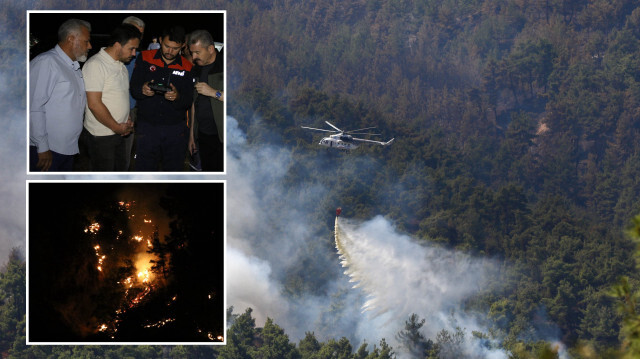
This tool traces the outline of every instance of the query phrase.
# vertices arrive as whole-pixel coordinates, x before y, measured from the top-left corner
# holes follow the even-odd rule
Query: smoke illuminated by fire
[[[145,284],[149,283],[150,279],[150,275],[148,270],[146,270],[138,272],[137,277],[138,275],[138,280],[140,280]]]

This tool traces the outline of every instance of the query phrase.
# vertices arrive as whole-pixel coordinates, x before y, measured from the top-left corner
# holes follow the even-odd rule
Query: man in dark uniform
[[[160,49],[143,51],[137,59],[131,79],[130,87],[132,96],[137,100],[138,108],[136,127],[136,171],[179,171],[183,170],[188,141],[188,129],[185,119],[185,113],[191,106],[193,99],[193,79],[191,72],[192,64],[180,55],[180,50],[185,40],[185,32],[183,28],[177,26],[164,31],[162,35]]]
[[[215,47],[212,37],[207,31],[197,30],[190,34],[189,47],[194,64],[193,73],[196,81],[192,114],[192,123],[189,141],[189,150],[192,155],[195,151],[199,152],[203,171],[223,171],[224,165],[224,155],[223,146],[225,130],[223,108],[224,94],[223,90],[224,82],[223,64],[222,57]]]

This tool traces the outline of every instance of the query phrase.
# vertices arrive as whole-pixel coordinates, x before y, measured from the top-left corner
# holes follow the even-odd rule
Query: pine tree
[[[24,323],[26,308],[26,266],[21,254],[17,248],[14,248],[9,256],[8,262],[0,273],[0,356],[5,356],[1,353],[9,353],[14,345],[14,341],[20,336],[24,339]]]
[[[396,337],[412,358],[424,358],[426,352],[430,350],[433,346],[433,342],[425,337],[420,331],[425,322],[425,319],[420,320],[418,315],[414,313],[410,316],[409,320],[405,322],[405,329],[399,332]]]

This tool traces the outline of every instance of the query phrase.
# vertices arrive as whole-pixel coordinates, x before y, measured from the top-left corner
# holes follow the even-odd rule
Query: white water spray
[[[466,329],[467,333],[473,331],[488,332],[484,328],[464,312],[464,301],[488,285],[489,279],[498,274],[491,260],[474,258],[466,254],[446,249],[420,245],[408,236],[397,233],[389,222],[380,216],[360,224],[340,217],[335,220],[335,242],[345,273],[354,284],[353,288],[361,289],[367,298],[362,307],[362,312],[371,319],[366,321],[379,327],[371,329],[381,332],[385,332],[395,325],[399,325],[414,313],[427,320],[422,332],[428,338],[434,338],[442,328],[454,333],[457,326]],[[507,358],[503,350],[486,348],[470,338],[465,343],[465,352],[476,357],[489,358]],[[402,328],[396,326],[395,333]]]

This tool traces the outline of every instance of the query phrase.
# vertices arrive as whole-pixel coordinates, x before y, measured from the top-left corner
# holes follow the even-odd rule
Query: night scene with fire
[[[221,182],[150,182],[146,183],[114,182],[71,182],[59,183],[29,182],[28,187],[28,306],[27,323],[28,341],[32,343],[78,343],[82,342],[145,343],[223,343],[225,330],[224,255],[224,234],[225,184]]]

